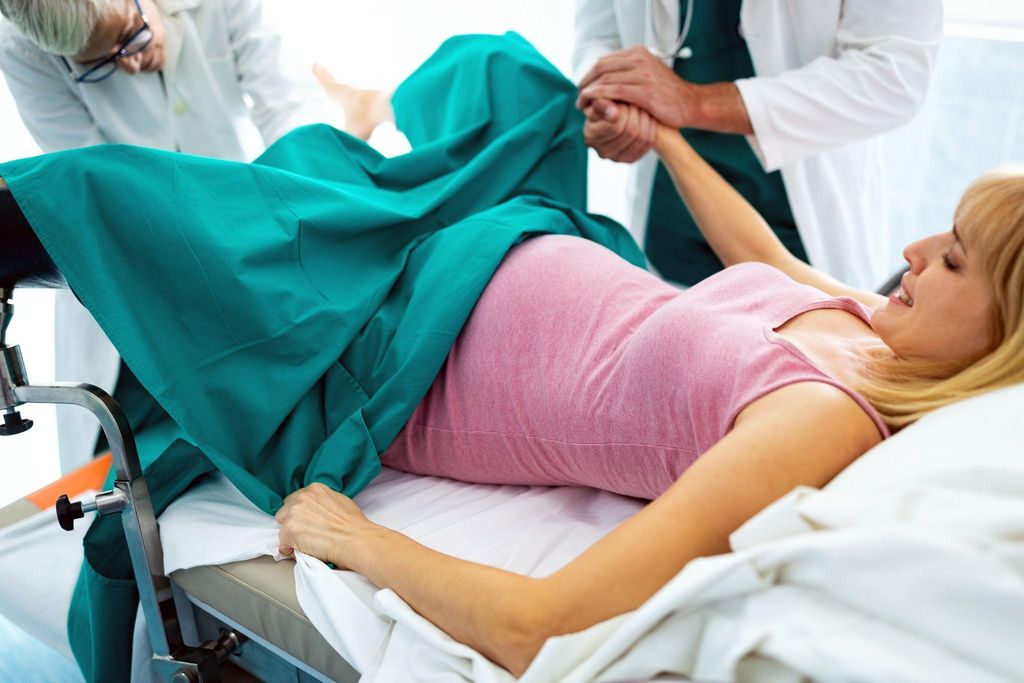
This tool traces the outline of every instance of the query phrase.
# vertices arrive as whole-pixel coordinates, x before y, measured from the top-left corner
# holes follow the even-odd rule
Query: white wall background
[[[947,228],[957,197],[970,179],[994,165],[1011,161],[1024,162],[1024,0],[947,0],[947,38],[940,55],[932,91],[923,113],[904,129],[887,136],[890,213],[893,219],[892,267],[898,264],[899,246],[912,239]],[[318,60],[331,68],[339,79],[367,87],[393,87],[447,36],[459,33],[518,31],[532,42],[562,71],[569,74],[574,3],[569,0],[523,0],[501,3],[476,0],[265,0],[266,7],[289,46],[287,60],[308,75],[308,66]],[[58,477],[54,416],[49,407],[29,406],[22,413],[38,422],[36,430],[0,442],[0,506]],[[52,299],[45,291],[19,291],[16,302],[18,312],[8,338],[22,345],[31,380],[39,382],[52,378]],[[596,162],[591,169],[591,209],[620,219],[624,215],[624,167]],[[34,155],[39,152],[25,131],[5,87],[0,87],[0,159]]]

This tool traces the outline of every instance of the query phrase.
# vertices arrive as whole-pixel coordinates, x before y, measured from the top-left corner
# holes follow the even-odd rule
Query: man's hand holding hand
[[[586,111],[596,100],[608,100],[633,105],[650,113],[654,118],[668,126],[675,128],[691,127],[697,119],[699,105],[698,86],[682,79],[659,59],[643,47],[635,47],[611,53],[601,58],[591,69],[579,84],[580,94],[576,107]]]
[[[602,99],[598,99],[591,102],[584,111],[587,118],[584,128],[584,138],[587,145],[594,148],[602,158],[620,162],[631,163],[640,159],[652,146],[656,140],[658,127],[657,122],[650,114],[635,106]]]
[[[579,109],[587,111],[598,101],[604,100],[621,105],[631,105],[646,112],[658,122],[674,129],[690,128],[727,133],[750,135],[755,133],[739,89],[733,81],[699,84],[682,79],[660,59],[641,46],[611,53],[601,58],[580,82],[580,94],[576,104]]]

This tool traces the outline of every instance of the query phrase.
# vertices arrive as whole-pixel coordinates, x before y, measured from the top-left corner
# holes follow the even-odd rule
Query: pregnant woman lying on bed
[[[514,242],[476,302],[436,376],[431,373],[384,445],[379,459],[392,469],[482,483],[589,486],[650,500],[650,504],[562,569],[545,578],[530,578],[445,556],[368,520],[349,497],[290,470],[285,475],[299,481],[277,512],[282,552],[300,551],[361,573],[380,586],[393,589],[424,617],[517,675],[523,672],[549,637],[575,632],[640,606],[694,558],[727,552],[732,531],[797,485],[820,487],[881,440],[938,406],[1024,379],[1024,172],[989,173],[968,188],[958,207],[953,228],[912,244],[903,251],[910,268],[897,293],[887,298],[845,286],[790,255],[756,212],[671,129],[657,126],[656,149],[713,249],[728,268],[686,291],[677,290],[598,243],[566,234],[538,235]],[[272,383],[273,396],[217,388],[175,393],[181,384],[165,377],[199,362],[165,360],[157,375],[146,366],[144,353],[190,353],[189,343],[167,352],[167,336],[183,326],[183,335],[228,348],[189,379],[197,383],[268,339],[275,355],[289,351],[285,332],[309,322],[320,306],[316,297],[273,335],[249,332],[235,317],[260,306],[285,311],[295,295],[275,280],[270,295],[253,300],[216,298],[212,327],[202,328],[182,315],[155,332],[131,322],[148,306],[174,308],[157,287],[133,308],[109,309],[133,293],[133,280],[115,290],[116,267],[95,278],[45,228],[63,214],[31,199],[31,185],[65,168],[57,163],[34,175],[15,164],[9,179],[27,215],[69,282],[113,339],[131,367],[210,460],[233,423],[270,400],[287,403],[288,383]],[[197,242],[206,207],[171,225],[156,249],[143,246],[122,261],[147,258],[147,277],[158,278],[178,241],[196,275],[163,278],[193,299],[188,314],[203,307],[221,262],[222,242]],[[319,285],[316,296],[331,297],[316,251],[278,231],[259,247],[240,248],[238,280],[250,285],[279,248]],[[180,189],[199,162],[150,154],[138,168],[168,167],[165,190],[115,204],[104,225],[132,220],[138,240],[158,231],[163,209],[134,219],[123,215]],[[200,194],[227,174],[238,188],[263,171],[220,164],[189,192]],[[342,356],[350,372],[324,385],[307,404],[359,383],[370,394],[378,387],[350,376],[355,360]],[[321,184],[298,185],[294,175],[274,175],[276,198],[315,193]],[[207,400],[230,404],[229,418],[198,434]],[[569,91],[564,119],[572,135],[552,138],[584,156]],[[359,224],[386,195],[373,195],[375,201],[348,205],[345,225]],[[266,431],[285,453],[297,451],[296,434],[274,424]],[[304,216],[302,239],[315,239],[331,211]],[[353,432],[315,452],[316,464],[357,437]],[[534,130],[523,144],[501,146],[500,168],[538,136]],[[256,222],[276,205],[256,201],[244,220]],[[322,334],[293,358],[316,354],[332,337]],[[518,212],[548,211],[546,201],[510,204]],[[223,469],[244,492],[248,480],[235,466]],[[564,81],[544,65],[536,85]],[[402,298],[411,300],[429,284],[421,278]],[[389,338],[388,347],[399,347],[422,334]],[[481,192],[455,192],[460,207]],[[318,417],[303,423],[303,434],[326,422]],[[69,223],[66,239],[79,239],[83,231]],[[254,455],[241,464],[252,469],[265,462]],[[158,467],[147,470],[152,481],[168,475]],[[546,93],[523,116],[551,101]],[[271,148],[269,160],[294,158]],[[590,111],[592,125],[601,126],[601,111]],[[372,422],[380,409],[357,411]],[[372,337],[381,331],[376,322],[363,328]],[[335,372],[337,351],[329,350],[328,365]],[[400,278],[376,293],[405,286]],[[502,221],[487,213],[490,231]],[[548,187],[565,173],[544,176]],[[406,272],[423,264],[410,256]],[[102,250],[127,248],[112,240]],[[297,359],[288,381],[301,374]]]
[[[880,440],[938,406],[998,385],[1024,380],[1024,173],[988,174],[966,190],[952,229],[911,244],[903,253],[910,268],[897,292],[888,298],[845,286],[790,255],[755,211],[699,157],[675,130],[658,127],[656,149],[704,233],[727,269],[686,291],[677,290],[594,243],[567,236],[540,236],[511,250],[479,301],[439,376],[381,462],[398,470],[483,483],[591,486],[653,502],[557,573],[537,580],[443,555],[368,520],[353,501],[322,484],[291,494],[278,514],[282,552],[299,550],[361,573],[380,586],[391,588],[432,622],[518,675],[525,670],[547,638],[580,630],[639,606],[694,558],[728,551],[731,531],[798,485],[820,487]]]

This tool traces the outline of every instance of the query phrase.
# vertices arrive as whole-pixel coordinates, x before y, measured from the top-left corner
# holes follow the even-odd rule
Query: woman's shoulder
[[[804,433],[819,434],[825,439],[819,443],[823,449],[830,443],[839,445],[842,451],[865,452],[882,441],[888,434],[884,433],[878,421],[852,391],[835,383],[818,381],[801,381],[786,385],[768,393],[748,405],[736,418],[733,426],[738,429],[742,424],[763,423],[775,425],[775,429],[796,429]]]

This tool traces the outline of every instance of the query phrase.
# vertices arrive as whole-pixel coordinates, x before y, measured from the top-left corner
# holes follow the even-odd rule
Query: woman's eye
[[[954,262],[951,257],[949,252],[943,253],[943,260],[945,265],[947,269],[951,271],[955,271],[959,270],[959,265]]]

